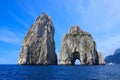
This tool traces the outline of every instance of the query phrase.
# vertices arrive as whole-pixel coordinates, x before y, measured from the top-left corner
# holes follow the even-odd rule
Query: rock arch
[[[78,27],[80,26],[75,26],[71,27],[70,31],[64,36],[61,47],[59,61],[60,64],[73,65],[76,59],[79,59],[82,65],[95,65],[99,64],[99,60],[96,48],[96,44],[91,35],[91,34],[88,33],[83,31]]]
[[[73,65],[81,65],[81,61],[78,59],[76,59]]]
[[[73,57],[72,55],[72,59],[71,63],[74,65],[76,60],[78,59],[81,63],[80,58],[80,53],[77,51],[76,51],[72,53]]]

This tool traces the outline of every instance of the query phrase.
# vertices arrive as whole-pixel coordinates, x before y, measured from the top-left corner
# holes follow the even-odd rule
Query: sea
[[[120,65],[116,65],[117,64],[113,65],[103,65],[89,66],[77,65],[69,66],[53,65],[47,65],[41,66],[39,65],[35,66],[34,64],[34,66],[12,65],[0,65],[0,80],[120,80]]]

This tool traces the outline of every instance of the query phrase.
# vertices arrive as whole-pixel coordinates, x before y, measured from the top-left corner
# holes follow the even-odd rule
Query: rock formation
[[[118,49],[116,49],[113,55],[110,55],[105,58],[105,62],[107,63],[111,63],[120,64],[120,48]]]
[[[29,30],[26,36],[22,45],[22,49],[19,56],[18,63],[19,64],[57,64],[57,56],[55,52],[55,48],[54,35],[55,30],[51,20],[49,16],[48,16],[44,13],[40,16],[39,16]]]
[[[59,59],[59,63],[63,65],[72,65],[74,64],[76,59],[79,59],[82,65],[98,65],[99,63],[99,58],[96,48],[96,44],[91,35],[91,34],[88,33],[81,30],[79,26],[72,26],[69,32],[66,34],[65,35],[63,38],[61,47]]]
[[[104,58],[103,60],[102,53],[100,52],[98,52],[99,62],[100,65],[104,65],[105,63]]]

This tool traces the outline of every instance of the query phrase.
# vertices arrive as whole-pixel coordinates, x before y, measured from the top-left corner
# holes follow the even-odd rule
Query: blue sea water
[[[82,66],[78,65],[74,66],[57,66],[53,65],[37,66],[27,66],[11,65],[0,65],[0,80],[120,80],[120,65],[109,65],[93,66]]]

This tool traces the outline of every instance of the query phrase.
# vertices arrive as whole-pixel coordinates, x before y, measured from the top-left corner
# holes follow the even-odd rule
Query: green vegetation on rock
[[[85,44],[84,47],[85,47],[85,51],[89,52],[90,50],[90,49],[89,45]]]
[[[72,37],[75,37],[79,35],[77,32],[74,32],[72,35]]]

